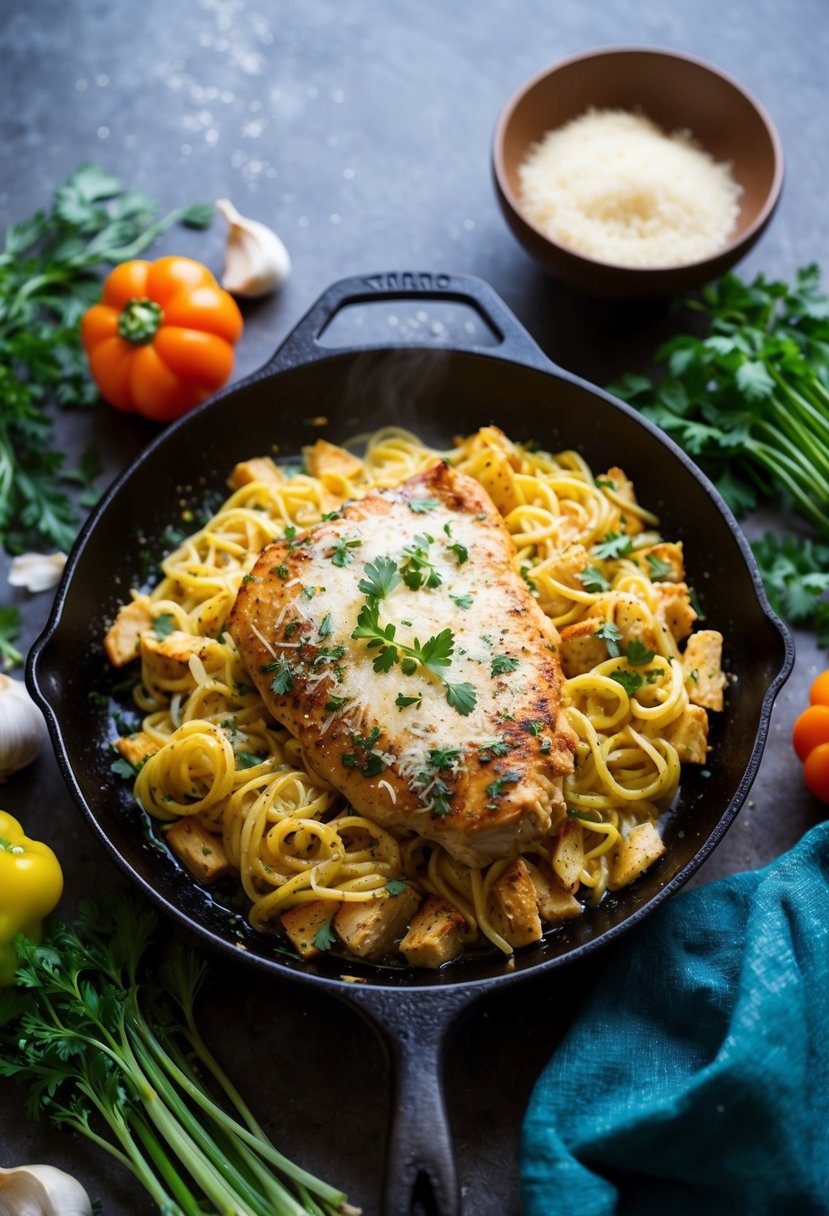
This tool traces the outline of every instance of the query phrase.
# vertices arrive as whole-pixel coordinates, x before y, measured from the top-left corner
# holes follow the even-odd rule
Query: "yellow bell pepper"
[[[25,837],[20,822],[0,809],[0,986],[14,984],[17,958],[13,942],[18,933],[40,942],[41,922],[57,905],[63,891],[63,875],[59,861],[49,845]]]

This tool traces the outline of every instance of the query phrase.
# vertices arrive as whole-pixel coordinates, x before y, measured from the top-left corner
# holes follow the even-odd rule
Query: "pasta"
[[[249,922],[260,932],[285,931],[298,952],[308,958],[337,944],[374,961],[399,948],[413,965],[440,966],[466,947],[488,942],[507,954],[640,876],[664,849],[656,825],[678,791],[681,763],[705,763],[709,710],[722,708],[721,635],[694,628],[696,616],[684,577],[681,545],[661,538],[656,517],[636,501],[632,485],[620,468],[596,476],[575,450],[552,454],[513,442],[496,427],[487,427],[439,452],[401,429],[385,429],[367,437],[361,457],[321,440],[306,452],[306,468],[285,470],[266,458],[254,458],[235,468],[231,495],[219,510],[162,561],[160,582],[147,594],[135,592],[107,633],[106,652],[116,665],[139,653],[141,675],[132,696],[142,715],[141,730],[116,740],[116,747],[136,770],[134,795],[190,870],[205,883],[229,874],[237,878],[249,906]],[[397,834],[358,814],[317,773],[298,742],[270,718],[223,626],[239,588],[265,545],[313,525],[345,502],[378,488],[394,487],[442,459],[476,479],[493,499],[515,544],[515,567],[559,633],[566,713],[577,738],[573,772],[563,780],[567,817],[544,839],[480,869],[463,864],[420,836]]]

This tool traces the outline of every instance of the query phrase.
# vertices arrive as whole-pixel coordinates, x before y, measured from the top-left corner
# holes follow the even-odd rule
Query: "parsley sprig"
[[[200,228],[209,225],[214,209],[207,203],[179,209],[158,220],[155,202],[140,192],[123,188],[122,182],[90,162],[79,167],[56,191],[51,207],[7,228],[0,257],[0,543],[10,553],[53,546],[67,551],[73,542],[79,522],[79,507],[92,506],[100,463],[94,452],[86,452],[75,469],[66,468],[65,454],[54,444],[49,406],[88,407],[97,401],[97,391],[89,375],[80,340],[80,317],[100,296],[99,269],[137,256],[175,221]]]
[[[445,686],[447,703],[463,716],[467,716],[477,703],[474,686],[465,682],[452,682],[447,679],[445,669],[451,665],[455,644],[454,633],[448,627],[422,643],[415,637],[410,645],[397,638],[396,626],[392,623],[383,623],[380,618],[380,602],[400,581],[396,569],[392,572],[393,561],[389,558],[380,558],[365,566],[365,576],[358,585],[366,596],[366,601],[360,610],[352,638],[366,641],[368,649],[377,651],[373,661],[373,670],[378,673],[386,673],[398,664],[405,676],[412,676],[420,667],[437,677]],[[375,593],[366,592],[366,588],[371,588]]]

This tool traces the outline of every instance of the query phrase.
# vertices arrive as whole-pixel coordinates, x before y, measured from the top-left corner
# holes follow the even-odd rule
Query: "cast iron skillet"
[[[83,530],[71,555],[47,627],[31,652],[27,674],[32,693],[47,717],[62,772],[78,805],[108,852],[145,894],[209,946],[287,981],[314,986],[357,1006],[381,1034],[391,1055],[396,1086],[386,1166],[384,1216],[409,1216],[415,1194],[441,1216],[458,1216],[460,1203],[441,1085],[442,1052],[447,1029],[463,1010],[495,987],[518,984],[531,973],[549,972],[628,931],[690,877],[721,839],[744,801],[761,760],[774,698],[794,663],[792,641],[769,609],[749,548],[723,501],[683,452],[624,404],[551,364],[494,292],[479,279],[431,274],[386,274],[340,281],[325,292],[265,367],[165,430],[112,486]],[[112,775],[109,712],[88,695],[105,684],[101,634],[130,589],[146,579],[145,556],[160,557],[165,528],[181,524],[183,509],[198,507],[208,493],[222,490],[234,462],[278,448],[288,457],[322,433],[337,442],[389,423],[405,425],[441,445],[492,420],[518,440],[534,439],[549,450],[577,447],[597,472],[618,463],[632,477],[641,501],[659,513],[665,535],[684,540],[687,564],[709,623],[725,632],[730,685],[727,710],[713,725],[710,771],[685,773],[677,806],[664,829],[668,853],[637,882],[515,957],[513,970],[491,953],[471,954],[443,972],[380,969],[325,957],[322,963],[307,963],[280,952],[274,939],[258,935],[190,879],[158,843],[131,799],[128,786]],[[420,301],[424,312],[460,303],[476,318],[473,349],[395,345],[331,349],[323,332],[350,306],[376,301]]]

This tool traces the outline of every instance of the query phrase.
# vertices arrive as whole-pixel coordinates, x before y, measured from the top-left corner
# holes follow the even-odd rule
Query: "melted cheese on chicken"
[[[474,867],[517,854],[523,846],[553,830],[565,813],[561,779],[572,770],[575,739],[560,707],[562,676],[557,653],[558,635],[514,569],[515,547],[494,504],[477,482],[441,463],[392,490],[372,493],[306,532],[266,548],[240,590],[227,626],[271,714],[301,742],[309,767],[342,793],[359,812],[390,828],[438,841],[455,859]]]

